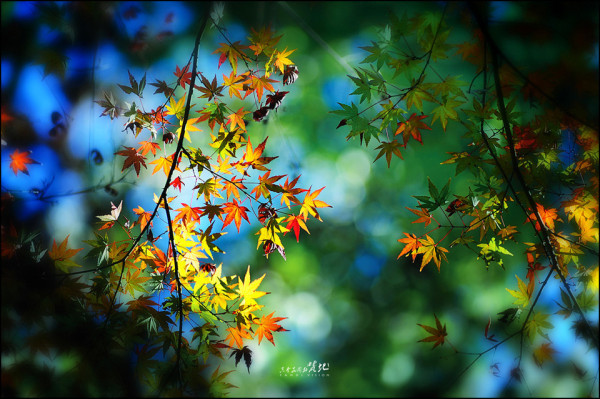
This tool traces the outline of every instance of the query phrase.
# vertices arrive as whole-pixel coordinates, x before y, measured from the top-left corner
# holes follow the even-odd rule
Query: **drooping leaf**
[[[526,284],[516,275],[515,276],[518,281],[518,285],[519,289],[518,291],[507,288],[506,289],[512,296],[516,298],[514,304],[518,305],[523,308],[528,306],[531,295]]]

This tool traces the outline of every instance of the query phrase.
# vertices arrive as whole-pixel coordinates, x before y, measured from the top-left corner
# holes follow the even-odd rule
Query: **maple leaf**
[[[117,208],[111,201],[111,214],[107,215],[103,215],[97,216],[96,217],[102,221],[107,222],[98,230],[108,229],[106,228],[111,228],[118,219],[122,209],[122,200]]]
[[[230,180],[225,181],[226,197],[228,200],[230,196],[233,196],[239,200],[240,200],[240,196],[238,188],[243,190],[247,188],[243,183],[243,179],[241,178],[239,179],[235,177],[234,177]]]
[[[257,32],[254,28],[251,28],[251,36],[247,38],[252,44],[249,49],[253,50],[255,55],[259,55],[263,52],[269,52],[278,42],[283,35],[273,37],[273,33],[271,30],[270,26],[268,27],[262,27],[260,31]]]
[[[377,161],[381,156],[385,155],[388,167],[389,168],[391,163],[392,155],[395,155],[400,158],[403,159],[402,155],[399,148],[402,145],[398,141],[394,140],[390,142],[382,142],[376,149],[380,149],[380,151],[373,162]]]
[[[246,152],[244,155],[240,164],[242,166],[250,166],[254,169],[265,171],[269,170],[262,165],[264,165],[269,163],[278,157],[263,157],[261,156],[265,149],[266,143],[268,139],[268,135],[263,142],[253,149],[250,138],[249,137],[246,146]],[[243,171],[239,168],[236,168],[241,172]]]
[[[432,124],[438,119],[439,119],[445,132],[447,124],[448,119],[458,120],[458,116],[456,108],[465,102],[461,101],[457,101],[455,97],[454,99],[449,99],[441,105],[437,107],[432,111],[433,115]]]
[[[164,93],[166,99],[174,93],[174,89],[170,88],[166,83],[164,80],[160,81],[156,79],[156,83],[151,83],[149,84],[157,88],[154,93],[155,94]],[[191,77],[191,72],[190,75]]]
[[[395,135],[402,134],[404,147],[408,141],[411,136],[416,140],[422,144],[423,144],[421,136],[419,129],[426,129],[431,130],[431,127],[427,126],[422,120],[428,117],[428,115],[422,115],[418,116],[414,112],[406,122],[399,122]]]
[[[268,107],[265,106],[258,109],[253,112],[253,117],[254,121],[259,122],[263,120],[269,113],[270,111]]]
[[[201,81],[203,87],[197,86],[195,87],[204,94],[198,98],[206,98],[210,101],[218,96],[222,96],[221,91],[225,88],[217,84],[216,76],[215,75],[212,81],[210,81],[200,73]]]
[[[407,236],[406,238],[398,239],[398,241],[403,243],[406,245],[398,256],[397,259],[404,255],[408,256],[410,252],[412,258],[413,263],[418,253],[418,249],[421,245],[420,239],[413,234],[403,233]]]
[[[267,90],[270,92],[274,92],[275,90],[271,83],[275,83],[278,81],[273,79],[269,79],[266,75],[261,77],[257,77],[253,75],[250,75],[249,78],[250,83],[247,85],[248,89],[246,95],[250,94],[253,90],[256,94],[260,103],[263,94],[263,90]],[[283,98],[283,96],[280,97]]]
[[[183,207],[175,210],[179,213],[175,216],[174,221],[176,222],[181,219],[186,226],[188,222],[200,222],[201,208],[197,207],[192,207],[186,204],[187,203],[182,203]]]
[[[9,155],[11,161],[9,166],[13,171],[16,177],[18,170],[27,175],[29,175],[29,170],[28,172],[27,164],[41,164],[28,156],[32,153],[29,151],[20,152],[17,148],[15,151]]]
[[[248,208],[240,206],[234,197],[233,202],[229,202],[222,204],[224,205],[223,212],[227,214],[227,215],[223,223],[223,229],[234,220],[239,233],[241,222],[242,217],[250,224],[247,214]]]
[[[260,223],[263,224],[269,219],[272,217],[277,217],[277,211],[273,208],[267,204],[261,204],[258,209],[258,218]]]
[[[156,164],[156,165],[152,173],[153,176],[156,172],[157,172],[162,169],[164,172],[165,176],[168,176],[172,163],[172,159],[168,159],[171,157],[159,157],[159,158],[149,163],[152,164]]]
[[[55,266],[66,273],[70,267],[80,267],[82,266],[70,259],[76,254],[84,248],[74,249],[67,249],[69,235],[64,239],[58,247],[54,239],[53,242],[52,249],[48,253],[49,257],[55,262]]]
[[[308,190],[300,188],[294,188],[300,176],[298,176],[290,182],[288,182],[288,177],[286,177],[286,180],[282,188],[284,191],[281,196],[281,205],[285,204],[289,209],[291,206],[290,201],[298,205],[301,203],[295,196],[303,192],[307,192]]]
[[[434,314],[435,319],[436,323],[436,328],[416,323],[432,335],[418,341],[419,342],[435,342],[435,343],[432,349],[439,345],[443,345],[445,341],[445,337],[447,336],[446,325],[442,326],[436,315]]]
[[[244,111],[243,108],[245,107],[241,107],[238,111],[227,116],[228,119],[227,124],[231,124],[230,126],[230,130],[232,131],[234,130],[236,126],[239,126],[244,132],[246,129],[245,121],[243,119],[244,115],[250,113],[249,111]]]
[[[176,101],[173,96],[170,99],[170,105],[166,105],[167,112],[166,110],[166,115],[174,115],[178,117],[178,119],[182,119],[185,108],[185,96],[183,96],[178,100]]]
[[[422,271],[425,266],[433,259],[433,260],[440,272],[441,259],[447,260],[445,253],[449,252],[445,248],[438,246],[430,236],[427,234],[425,239],[419,239],[421,246],[417,250],[417,254],[423,254],[422,264],[419,271]]]
[[[220,43],[221,47],[214,51],[213,54],[222,53],[219,59],[218,68],[222,65],[225,60],[228,58],[234,74],[237,74],[237,66],[238,58],[241,58],[242,60],[246,60],[249,58],[241,51],[249,47],[241,44],[239,40],[230,45],[226,43]]]
[[[285,66],[294,64],[293,63],[293,62],[287,58],[290,55],[295,51],[297,50],[293,50],[287,51],[287,47],[282,51],[278,51],[273,55],[275,55],[275,59],[274,63],[276,68],[280,68],[279,69],[282,74],[284,73]]]
[[[211,196],[217,198],[222,198],[220,193],[220,189],[224,186],[220,183],[220,179],[210,178],[203,182],[200,183],[192,189],[197,190],[197,199],[200,195],[204,195],[205,201],[209,203]]]
[[[243,358],[248,370],[248,373],[252,362],[252,352],[249,347],[245,346],[243,348],[239,349],[234,349],[231,354],[230,359],[234,354],[235,356],[235,366],[237,367],[239,361]]]
[[[499,230],[497,234],[502,236],[502,239],[505,240],[506,238],[510,238],[517,233],[518,233],[516,226],[509,225]]]
[[[208,203],[203,207],[201,207],[203,217],[204,215],[208,216],[210,222],[211,220],[211,223],[213,219],[216,215],[220,220],[223,220],[221,214],[224,212],[221,206]]]
[[[555,220],[562,221],[557,214],[557,210],[552,208],[547,210],[544,206],[540,204],[536,204],[537,210],[544,224],[548,229],[553,230],[555,226],[554,223]],[[531,212],[524,223],[535,222],[535,229],[538,231],[542,230],[540,224],[534,212]]]
[[[531,292],[529,292],[527,285],[516,275],[518,282],[519,291],[512,290],[507,288],[506,289],[511,295],[517,299],[514,303],[524,308],[528,305],[531,296]]]
[[[270,170],[269,170],[261,176],[259,176],[259,184],[253,188],[254,189],[250,192],[255,194],[255,198],[258,200],[262,194],[263,198],[270,199],[270,192],[273,191],[280,192],[282,188],[274,183],[283,177],[283,175],[279,175],[270,177]]]
[[[429,224],[430,224],[432,219],[431,216],[427,210],[427,209],[422,208],[419,210],[417,210],[406,207],[406,209],[407,209],[416,215],[420,217],[419,218],[411,223],[424,223],[426,228]]]
[[[423,105],[422,101],[424,100],[433,101],[433,96],[426,91],[418,87],[416,87],[405,95],[406,100],[406,105],[408,110],[414,105],[419,111],[423,112]],[[412,82],[415,83],[417,82]]]
[[[549,340],[548,336],[544,330],[554,328],[553,324],[548,321],[550,315],[539,312],[536,312],[525,325],[524,332],[532,343],[534,339],[537,334],[543,337],[547,340]]]
[[[190,83],[192,74],[191,72],[188,72],[189,68],[189,64],[182,69],[179,68],[179,66],[176,66],[176,70],[174,74],[178,79],[179,84],[181,85],[183,89],[185,89],[185,85]]]
[[[254,324],[258,325],[256,332],[260,345],[263,336],[268,340],[275,346],[272,334],[272,332],[285,331],[290,331],[275,323],[287,318],[285,317],[277,317],[273,318],[274,311],[272,313],[266,316],[262,316],[260,319],[256,318],[253,320]]]
[[[541,270],[545,269],[545,266],[542,266],[539,262],[535,262],[534,256],[531,252],[527,252],[528,269],[526,277],[526,279],[530,281],[529,285],[533,285],[533,281],[535,281],[535,271]],[[527,291],[532,292],[534,292],[532,288]],[[540,255],[536,254],[536,259],[538,255],[539,256]]]
[[[133,165],[137,176],[139,176],[141,166],[147,167],[145,161],[146,157],[138,153],[136,149],[132,147],[128,147],[124,146],[125,149],[115,153],[117,155],[121,155],[126,157],[123,166],[122,171],[129,168]]]
[[[453,200],[446,209],[446,212],[448,212],[448,216],[452,216],[457,210],[465,205],[462,200],[458,199]]]
[[[288,223],[286,227],[289,231],[293,230],[298,243],[299,239],[300,227],[309,234],[310,234],[309,230],[308,230],[303,217],[300,215],[291,215],[284,220]],[[288,233],[285,231],[284,235]]]
[[[170,185],[176,188],[181,192],[182,186],[183,185],[185,185],[185,183],[183,183],[179,176],[171,182]]]
[[[280,233],[286,234],[289,230],[281,225],[283,221],[284,217],[271,217],[268,221],[266,225],[261,228],[255,235],[259,235],[257,250],[262,242],[265,256],[268,257],[276,248],[285,260],[285,254],[284,247],[279,236]]]
[[[526,126],[522,127],[518,126],[514,126],[513,128],[514,150],[529,149],[535,149],[541,147],[536,136],[533,132],[530,126]],[[506,146],[505,149],[509,149],[509,146]]]
[[[240,326],[240,328],[230,327],[225,330],[229,332],[224,341],[230,340],[228,346],[232,348],[235,343],[240,349],[244,346],[243,340],[244,338],[248,339],[252,339],[252,337],[249,333],[244,326]]]
[[[194,131],[201,132],[202,130],[195,126],[193,124],[198,123],[201,118],[189,118],[186,124],[185,131],[185,137],[191,144],[191,138],[189,134],[189,132]],[[177,137],[179,137],[183,128],[183,119],[179,119],[179,126],[176,132]]]
[[[138,205],[138,208],[133,209],[134,213],[138,215],[138,219],[137,222],[140,226],[142,232],[145,228],[147,224],[151,219],[152,215],[150,212],[146,212],[142,207]]]
[[[551,343],[544,343],[534,350],[532,354],[535,361],[538,367],[542,368],[543,363],[548,360],[553,361],[554,359],[554,354],[558,352],[551,346]]]
[[[236,291],[238,295],[242,300],[241,305],[255,305],[256,303],[255,299],[259,298],[268,293],[266,292],[256,291],[259,286],[264,278],[266,273],[259,278],[251,282],[250,271],[250,266],[248,266],[243,282],[238,275],[238,288]]]
[[[137,152],[144,156],[149,152],[152,152],[153,155],[156,155],[156,151],[161,148],[159,144],[157,143],[147,141],[143,141],[138,144],[142,145],[137,149]]]
[[[310,191],[311,189],[310,187],[303,200],[302,205],[300,212],[300,215],[303,215],[306,221],[308,214],[314,217],[320,221],[322,221],[316,209],[326,207],[332,207],[323,201],[314,199],[321,193],[321,191],[326,187],[322,187],[321,189],[314,191],[311,195]]]
[[[228,92],[229,96],[233,98],[234,95],[240,99],[245,98],[248,93],[243,97],[241,95],[239,91],[243,89],[243,83],[246,79],[245,74],[238,76],[232,71],[228,77],[223,74],[223,86],[229,87]]]

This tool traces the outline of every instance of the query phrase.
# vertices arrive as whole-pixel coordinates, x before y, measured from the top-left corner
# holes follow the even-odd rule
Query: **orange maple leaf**
[[[138,208],[133,209],[134,213],[138,215],[138,219],[137,222],[140,226],[142,232],[149,221],[150,222],[152,218],[152,214],[150,212],[146,212],[142,207],[138,205]],[[151,225],[152,227],[152,222]]]
[[[200,221],[200,216],[202,212],[201,208],[197,207],[192,207],[186,204],[187,203],[182,203],[183,207],[175,210],[179,213],[175,217],[174,221],[182,220],[187,227],[187,223],[191,221],[195,223]]]
[[[248,339],[252,339],[252,337],[247,330],[246,331],[243,325],[239,328],[241,329],[231,327],[225,330],[230,332],[226,337],[225,341],[229,340],[229,347],[232,348],[235,343],[240,349],[244,346],[243,340],[244,338]]]
[[[400,254],[398,255],[397,259],[404,255],[409,256],[409,251],[412,256],[413,263],[417,255],[417,251],[421,244],[418,238],[413,234],[403,233],[408,237],[397,240],[405,244],[406,244]]]
[[[238,231],[238,233],[241,223],[241,218],[244,218],[250,224],[247,214],[248,208],[240,206],[234,197],[233,202],[228,202],[223,204],[224,206],[223,210],[227,215],[223,223],[223,229],[234,220]]]
[[[544,224],[548,229],[553,230],[555,226],[553,222],[557,220],[561,222],[563,221],[558,217],[556,209],[552,208],[546,209],[542,204],[536,204],[537,210]],[[535,229],[538,231],[542,230],[539,221],[533,211],[527,218],[524,223],[531,222],[529,221],[535,222]]]
[[[145,156],[148,152],[152,152],[153,155],[156,155],[156,151],[161,148],[159,144],[157,143],[147,141],[143,141],[138,144],[142,145],[136,150],[143,156]]]
[[[307,192],[308,190],[300,188],[294,188],[300,176],[297,176],[295,179],[288,183],[288,179],[286,176],[286,181],[282,187],[285,192],[281,194],[281,203],[283,206],[284,202],[289,209],[290,207],[290,201],[296,204],[300,204],[300,201],[295,196],[303,192]]]
[[[250,113],[249,111],[244,111],[243,108],[245,107],[241,107],[238,111],[227,116],[228,120],[227,124],[231,123],[230,130],[230,132],[234,130],[236,126],[238,126],[244,131],[246,131],[246,127],[245,122],[243,119],[244,115]]]
[[[425,226],[428,226],[431,222],[431,216],[427,210],[427,209],[423,208],[419,210],[416,210],[406,207],[408,210],[412,212],[418,216],[421,216],[416,220],[411,223],[425,223]]]
[[[262,153],[264,152],[266,144],[268,137],[266,137],[264,141],[258,145],[254,150],[249,137],[246,146],[246,153],[243,157],[243,161],[240,165],[246,166],[250,166],[254,169],[265,171],[269,170],[262,165],[264,165],[269,163],[278,157],[262,157]]]
[[[277,317],[273,318],[274,311],[272,313],[266,316],[262,316],[260,319],[256,318],[252,321],[258,326],[256,333],[258,335],[259,343],[260,345],[263,336],[268,340],[275,346],[273,338],[272,332],[279,331],[290,331],[275,323],[277,322],[286,319],[286,317]]]
[[[28,156],[32,153],[29,151],[20,152],[17,148],[15,151],[11,154],[9,156],[11,160],[9,166],[13,171],[16,176],[19,170],[20,171],[25,174],[29,176],[29,172],[26,164],[41,164]]]
[[[58,247],[54,239],[52,249],[48,253],[49,257],[55,262],[55,266],[61,270],[67,272],[69,267],[80,267],[82,266],[70,259],[76,254],[84,248],[74,249],[68,249],[67,247],[69,235],[64,239]]]

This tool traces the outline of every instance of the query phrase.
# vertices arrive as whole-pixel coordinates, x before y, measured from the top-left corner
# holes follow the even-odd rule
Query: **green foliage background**
[[[240,366],[229,380],[240,389],[232,391],[232,396],[343,396],[472,396],[523,395],[556,396],[588,395],[594,375],[576,380],[570,361],[597,373],[597,354],[589,353],[567,328],[557,328],[553,333],[566,342],[558,362],[539,371],[529,356],[524,364],[525,383],[506,385],[519,346],[516,340],[481,358],[465,375],[457,376],[475,357],[454,354],[447,345],[434,351],[416,341],[426,336],[416,323],[432,325],[434,312],[447,326],[449,340],[464,351],[478,352],[487,347],[482,333],[490,316],[493,328],[499,328],[496,313],[511,306],[513,299],[504,289],[514,281],[513,267],[523,267],[524,260],[518,257],[503,270],[479,262],[469,253],[453,252],[439,274],[432,264],[420,273],[408,258],[395,259],[402,248],[397,241],[403,231],[410,231],[413,215],[404,206],[414,208],[417,202],[410,196],[426,194],[428,176],[439,186],[454,176],[454,166],[439,165],[448,158],[445,151],[457,151],[463,144],[461,129],[450,123],[445,134],[438,126],[424,134],[424,147],[403,150],[404,162],[394,159],[389,170],[383,159],[375,162],[374,142],[366,149],[355,139],[347,142],[332,111],[330,97],[349,104],[349,93],[354,89],[346,76],[367,54],[358,47],[371,44],[390,13],[414,15],[441,9],[438,3],[402,2],[226,2],[223,24],[240,25],[246,30],[270,24],[288,48],[297,50],[292,57],[301,72],[280,109],[266,124],[252,123],[248,131],[254,143],[269,135],[270,156],[279,155],[273,166],[302,174],[301,181],[315,189],[326,186],[320,198],[334,207],[320,212],[325,223],[308,225],[311,235],[304,235],[298,245],[290,235],[286,240],[287,262],[274,253],[267,259],[255,250],[253,233],[232,239],[222,260],[231,273],[242,274],[249,263],[256,274],[268,273],[261,288],[272,293],[265,298],[265,306],[288,318],[282,326],[292,331],[275,335],[276,346],[250,344],[255,356],[250,373]],[[188,31],[170,40],[173,67],[187,62],[197,24],[193,24]],[[329,364],[328,376],[281,376],[281,369],[316,362]],[[506,38],[505,48],[524,63],[532,62],[526,40]],[[522,19],[515,4],[498,5],[498,18]],[[147,53],[143,59],[129,55],[132,66],[146,68],[163,54]],[[87,200],[91,210],[105,208],[110,196]],[[220,39],[214,30],[201,45],[208,52]],[[545,51],[549,62],[566,49],[550,44]],[[202,4],[186,3],[199,22]],[[91,238],[91,229],[80,231],[70,240]],[[473,74],[457,68],[442,71],[442,75]],[[575,16],[563,15],[565,27],[577,23]],[[151,194],[145,187],[120,185],[119,190],[135,189]],[[220,369],[234,369],[234,359],[228,359]],[[493,376],[490,365],[498,363],[500,377]],[[82,179],[91,179],[92,173],[83,167]],[[11,17],[3,15],[3,34]],[[463,177],[452,181],[453,186],[466,183]],[[68,231],[49,222],[46,228]],[[130,209],[138,205],[133,202],[123,204]],[[11,9],[3,3],[3,14]],[[122,70],[122,82],[128,74]],[[35,54],[23,55],[24,60]]]

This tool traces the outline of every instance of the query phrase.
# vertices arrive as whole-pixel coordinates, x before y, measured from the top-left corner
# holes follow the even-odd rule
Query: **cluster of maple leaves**
[[[275,89],[276,85],[292,85],[298,77],[299,71],[289,58],[294,50],[276,48],[281,36],[275,36],[269,27],[257,31],[252,29],[248,45],[226,41],[214,53],[220,54],[218,69],[227,61],[232,72],[210,80],[198,71],[194,77],[189,63],[182,68],[176,65],[174,86],[160,80],[150,84],[156,88],[154,94],[164,94],[166,103],[154,110],[146,111],[134,102],[121,105],[110,92],[96,102],[103,107],[102,115],[112,118],[126,117],[124,133],[133,135],[138,145],[125,146],[114,154],[123,157],[122,172],[133,170],[137,179],[152,164],[152,174],[164,175],[165,185],[162,195],[154,194],[155,209],[147,210],[138,205],[129,217],[123,211],[123,200],[117,205],[111,203],[110,214],[96,216],[100,223],[94,239],[85,242],[92,247],[85,258],[95,259],[97,275],[88,281],[90,308],[106,316],[123,305],[117,302],[117,293],[127,294],[133,299],[126,303],[127,311],[140,318],[151,332],[169,332],[175,323],[172,317],[195,321],[193,341],[200,341],[195,351],[179,332],[179,342],[205,362],[210,355],[223,358],[222,349],[231,350],[237,364],[243,358],[249,370],[252,353],[246,343],[257,336],[259,345],[263,338],[275,345],[273,332],[287,331],[280,323],[286,317],[274,317],[275,312],[260,316],[258,312],[265,306],[256,301],[267,293],[258,290],[265,275],[252,281],[249,265],[244,277],[225,275],[223,266],[214,264],[214,252],[225,253],[216,243],[231,223],[239,233],[244,221],[250,224],[253,217],[259,224],[257,244],[267,258],[274,250],[286,259],[282,237],[291,231],[299,243],[301,230],[309,233],[307,222],[310,217],[321,221],[318,209],[331,206],[317,198],[324,187],[316,190],[298,187],[299,177],[271,174],[270,164],[278,156],[266,156],[268,136],[255,145],[247,130],[250,115],[255,122],[262,121],[279,108],[289,92]],[[82,264],[74,258],[84,248],[69,248],[68,236],[58,244],[55,239],[48,255],[59,271],[69,274]],[[28,165],[37,163],[29,153],[16,150],[10,155],[12,171],[28,174]],[[129,72],[129,85],[118,84],[125,94],[137,97],[142,105],[147,75],[138,80]],[[185,186],[196,194],[194,201],[173,209],[168,205],[179,196]],[[153,221],[159,215],[167,216],[167,231],[156,232]],[[151,297],[166,288],[170,295],[159,305]],[[219,374],[218,367],[210,382],[218,385],[229,372]],[[162,348],[165,353],[171,348],[182,356],[175,339]],[[125,239],[111,239],[109,234],[119,237],[118,229],[127,234]],[[208,141],[208,146],[202,148],[193,143]],[[168,241],[165,246],[159,245],[161,238]],[[199,128],[205,123],[209,131]]]
[[[530,80],[516,78],[517,74],[508,63],[494,64],[480,27],[473,26],[473,41],[456,44],[449,43],[451,29],[446,23],[443,13],[426,13],[411,19],[391,16],[391,22],[382,29],[378,41],[362,48],[368,53],[351,79],[356,88],[352,94],[360,97],[360,104],[367,103],[362,109],[352,102],[332,112],[342,118],[337,127],[351,128],[346,139],[357,137],[367,146],[373,138],[379,142],[375,161],[385,156],[388,169],[394,156],[404,159],[400,151],[415,142],[424,144],[424,133],[435,134],[436,121],[444,133],[452,120],[471,142],[466,150],[448,153],[451,157],[441,164],[456,164],[456,175],[468,170],[475,178],[475,183],[462,189],[468,194],[451,196],[451,179],[440,189],[428,178],[429,195],[413,196],[418,202],[416,209],[405,207],[417,217],[413,222],[430,229],[419,235],[407,232],[398,241],[404,245],[397,258],[408,257],[422,270],[433,261],[440,273],[442,261],[448,261],[449,249],[458,245],[470,249],[488,268],[492,263],[504,268],[504,257],[513,255],[508,246],[520,249],[527,260],[525,282],[517,275],[517,290],[506,288],[516,306],[498,313],[501,323],[510,324],[525,309],[528,313],[520,330],[532,342],[537,335],[547,340],[531,352],[538,366],[553,358],[554,349],[545,331],[554,327],[548,320],[549,314],[530,306],[543,290],[547,279],[540,279],[538,274],[545,269],[563,281],[559,313],[568,318],[574,311],[581,314],[574,327],[578,334],[585,330],[583,313],[598,307],[598,265],[584,253],[598,254],[598,132],[551,107],[531,108],[532,117],[522,112],[533,98],[544,105],[544,94],[534,91]],[[438,65],[448,58],[454,48],[456,55],[477,68],[471,85],[455,76],[441,76]],[[419,342],[434,342],[434,348],[446,341],[446,327],[434,314],[436,327],[418,324],[431,335]],[[571,155],[571,162],[564,162],[560,155],[564,134],[572,134],[581,151]],[[537,242],[530,242],[517,226],[506,223],[520,213],[524,225],[530,225]],[[561,193],[562,201],[552,206],[548,200],[558,195],[546,192],[551,185]],[[490,317],[483,334],[487,340],[497,342],[490,330]],[[478,91],[472,90],[478,77],[484,86]],[[580,336],[594,340],[589,329]],[[465,20],[475,23],[476,18],[466,16]],[[569,286],[577,287],[578,293],[574,295]],[[518,365],[512,374],[519,379]],[[451,242],[445,247],[441,245],[446,239]]]

